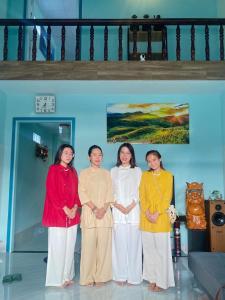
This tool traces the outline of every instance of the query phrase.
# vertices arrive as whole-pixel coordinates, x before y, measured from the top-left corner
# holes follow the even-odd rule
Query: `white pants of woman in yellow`
[[[151,283],[156,283],[157,286],[164,289],[175,286],[174,280],[174,276],[172,260],[171,244],[170,237],[170,232],[154,233],[143,231],[142,230],[143,252],[143,279]]]
[[[139,229],[139,225],[131,224],[114,224],[113,228],[112,241],[112,258],[113,276],[113,280],[121,282],[125,282],[126,281],[131,284],[140,284],[142,280],[142,245],[141,232]]]
[[[65,282],[73,279],[74,275],[74,252],[77,233],[77,225],[75,225],[67,228],[63,227],[48,227],[48,256],[47,265],[46,282],[46,286],[62,286]]]
[[[82,228],[81,247],[81,252],[80,275],[80,285],[89,285],[95,283],[101,283],[106,282],[112,279],[112,236],[112,228]]]

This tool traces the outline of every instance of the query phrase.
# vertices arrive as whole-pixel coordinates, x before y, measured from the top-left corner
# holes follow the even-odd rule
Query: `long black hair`
[[[129,148],[128,149],[131,154],[131,158],[130,163],[131,168],[135,168],[136,167],[136,163],[135,154],[133,146],[129,143],[125,143],[121,144],[118,150],[117,155],[117,161],[116,166],[119,167],[122,163],[120,157],[120,153],[123,147]]]
[[[64,144],[60,145],[55,156],[54,164],[56,164],[54,165],[60,164],[61,160],[61,157],[64,149],[66,148],[70,148],[72,150],[73,156],[69,164],[68,165],[69,167],[73,167],[73,163],[74,157],[75,152],[73,146],[72,146],[69,144]]]
[[[100,146],[96,145],[92,145],[88,150],[88,156],[90,157],[91,154],[94,149],[99,149],[100,150],[102,155],[103,155],[103,152]]]
[[[149,155],[153,155],[156,156],[159,160],[160,158],[160,168],[164,170],[163,164],[161,160],[161,154],[156,150],[151,150],[147,152],[145,158],[147,162],[147,158]],[[151,167],[149,170],[150,171],[152,171]]]

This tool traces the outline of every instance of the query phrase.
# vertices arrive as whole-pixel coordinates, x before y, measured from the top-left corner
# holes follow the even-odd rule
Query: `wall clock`
[[[56,100],[55,96],[51,95],[40,95],[35,97],[35,112],[38,113],[54,113],[56,110]]]

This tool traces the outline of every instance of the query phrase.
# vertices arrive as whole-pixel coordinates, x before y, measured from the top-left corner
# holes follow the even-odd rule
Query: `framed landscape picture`
[[[107,142],[110,143],[124,142],[137,143],[160,144],[189,144],[189,104],[185,103],[184,104],[166,103],[144,103],[142,104],[111,104],[107,105]]]

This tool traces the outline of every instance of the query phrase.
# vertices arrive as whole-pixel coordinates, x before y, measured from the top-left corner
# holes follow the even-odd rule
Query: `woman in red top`
[[[74,157],[74,150],[72,146],[67,144],[63,144],[59,148],[56,154],[54,164],[50,166],[47,177],[46,184],[46,195],[42,222],[44,226],[48,227],[48,256],[46,280],[46,286],[62,286],[64,287],[71,284],[74,276],[74,253],[77,231],[77,226],[80,222],[80,216],[77,209],[81,206],[78,194],[78,177],[75,169],[72,165]]]

